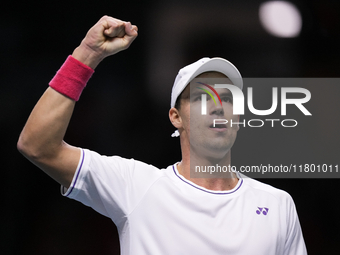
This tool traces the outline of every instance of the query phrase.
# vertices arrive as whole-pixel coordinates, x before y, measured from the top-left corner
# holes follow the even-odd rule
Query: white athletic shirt
[[[164,169],[159,169],[155,167],[133,159],[126,159],[116,156],[108,157],[89,150],[82,150],[81,157],[71,185],[63,195],[81,202],[113,220],[117,227],[120,236],[121,254],[126,255],[190,255],[194,254],[211,255],[215,254],[242,255],[302,255],[307,254],[300,225],[294,203],[289,194],[283,191],[249,178],[240,176],[238,183],[234,189],[226,191],[212,191],[199,186],[187,180],[178,173],[175,164]]]

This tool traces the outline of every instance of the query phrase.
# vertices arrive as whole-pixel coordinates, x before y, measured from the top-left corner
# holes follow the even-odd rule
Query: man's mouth
[[[227,128],[227,125],[225,124],[219,124],[215,123],[217,124],[212,124],[208,127],[213,128]]]

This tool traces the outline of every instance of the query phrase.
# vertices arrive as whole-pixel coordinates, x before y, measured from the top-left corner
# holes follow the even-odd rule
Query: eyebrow
[[[221,93],[218,94],[221,96],[233,96],[231,92],[229,90]]]
[[[190,93],[190,96],[198,96],[203,94],[207,94],[207,93],[201,90],[197,90],[197,91]],[[220,97],[223,96],[232,96],[232,92],[231,94],[230,90],[226,90],[226,91],[218,93]],[[212,92],[213,96],[215,93]]]
[[[203,94],[207,94],[205,91],[201,90],[197,91],[189,94],[191,95],[189,96],[199,96]]]

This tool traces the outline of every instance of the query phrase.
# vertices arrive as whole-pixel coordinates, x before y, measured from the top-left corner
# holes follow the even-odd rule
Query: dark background
[[[269,35],[262,27],[258,18],[258,9],[261,1],[216,1],[177,1],[166,2],[133,0],[127,1],[59,1],[2,3],[0,29],[1,33],[0,48],[1,65],[0,88],[0,122],[2,169],[1,229],[0,238],[2,254],[119,254],[119,243],[114,223],[80,203],[62,197],[59,192],[59,185],[19,154],[16,148],[16,142],[30,112],[51,79],[69,54],[77,47],[89,28],[104,14],[135,23],[139,29],[139,36],[129,49],[103,61],[96,70],[77,105],[65,139],[70,144],[91,149],[103,154],[135,158],[162,168],[181,160],[179,140],[169,137],[174,130],[168,119],[171,89],[175,76],[180,68],[204,56],[218,56],[226,58],[236,65],[244,77],[338,77],[340,60],[339,47],[340,15],[339,1],[293,1],[302,13],[303,25],[300,36],[295,38],[279,38]],[[241,129],[233,153],[233,163],[241,165],[251,165],[256,163],[291,164],[319,163],[339,164],[339,87],[330,88],[321,86],[313,88],[309,109],[313,114],[313,122],[293,131],[273,129]],[[303,179],[263,179],[262,181],[283,189],[291,194],[295,201],[309,254],[340,254],[339,239],[339,179]]]

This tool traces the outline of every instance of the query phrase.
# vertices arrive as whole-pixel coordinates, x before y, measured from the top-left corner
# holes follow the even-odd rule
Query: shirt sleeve
[[[288,225],[287,232],[287,236],[285,244],[284,253],[284,255],[307,255],[307,252],[302,232],[295,205],[293,200],[291,196],[289,194],[286,201],[287,205],[287,227]]]
[[[133,159],[127,159],[116,156],[103,156],[90,150],[82,149],[80,159],[70,187],[67,189],[62,186],[61,189],[63,196],[71,198],[81,202],[87,206],[91,207],[98,212],[112,219],[117,224],[128,214],[132,211],[147,191],[150,186],[159,178],[161,171],[155,167]]]

